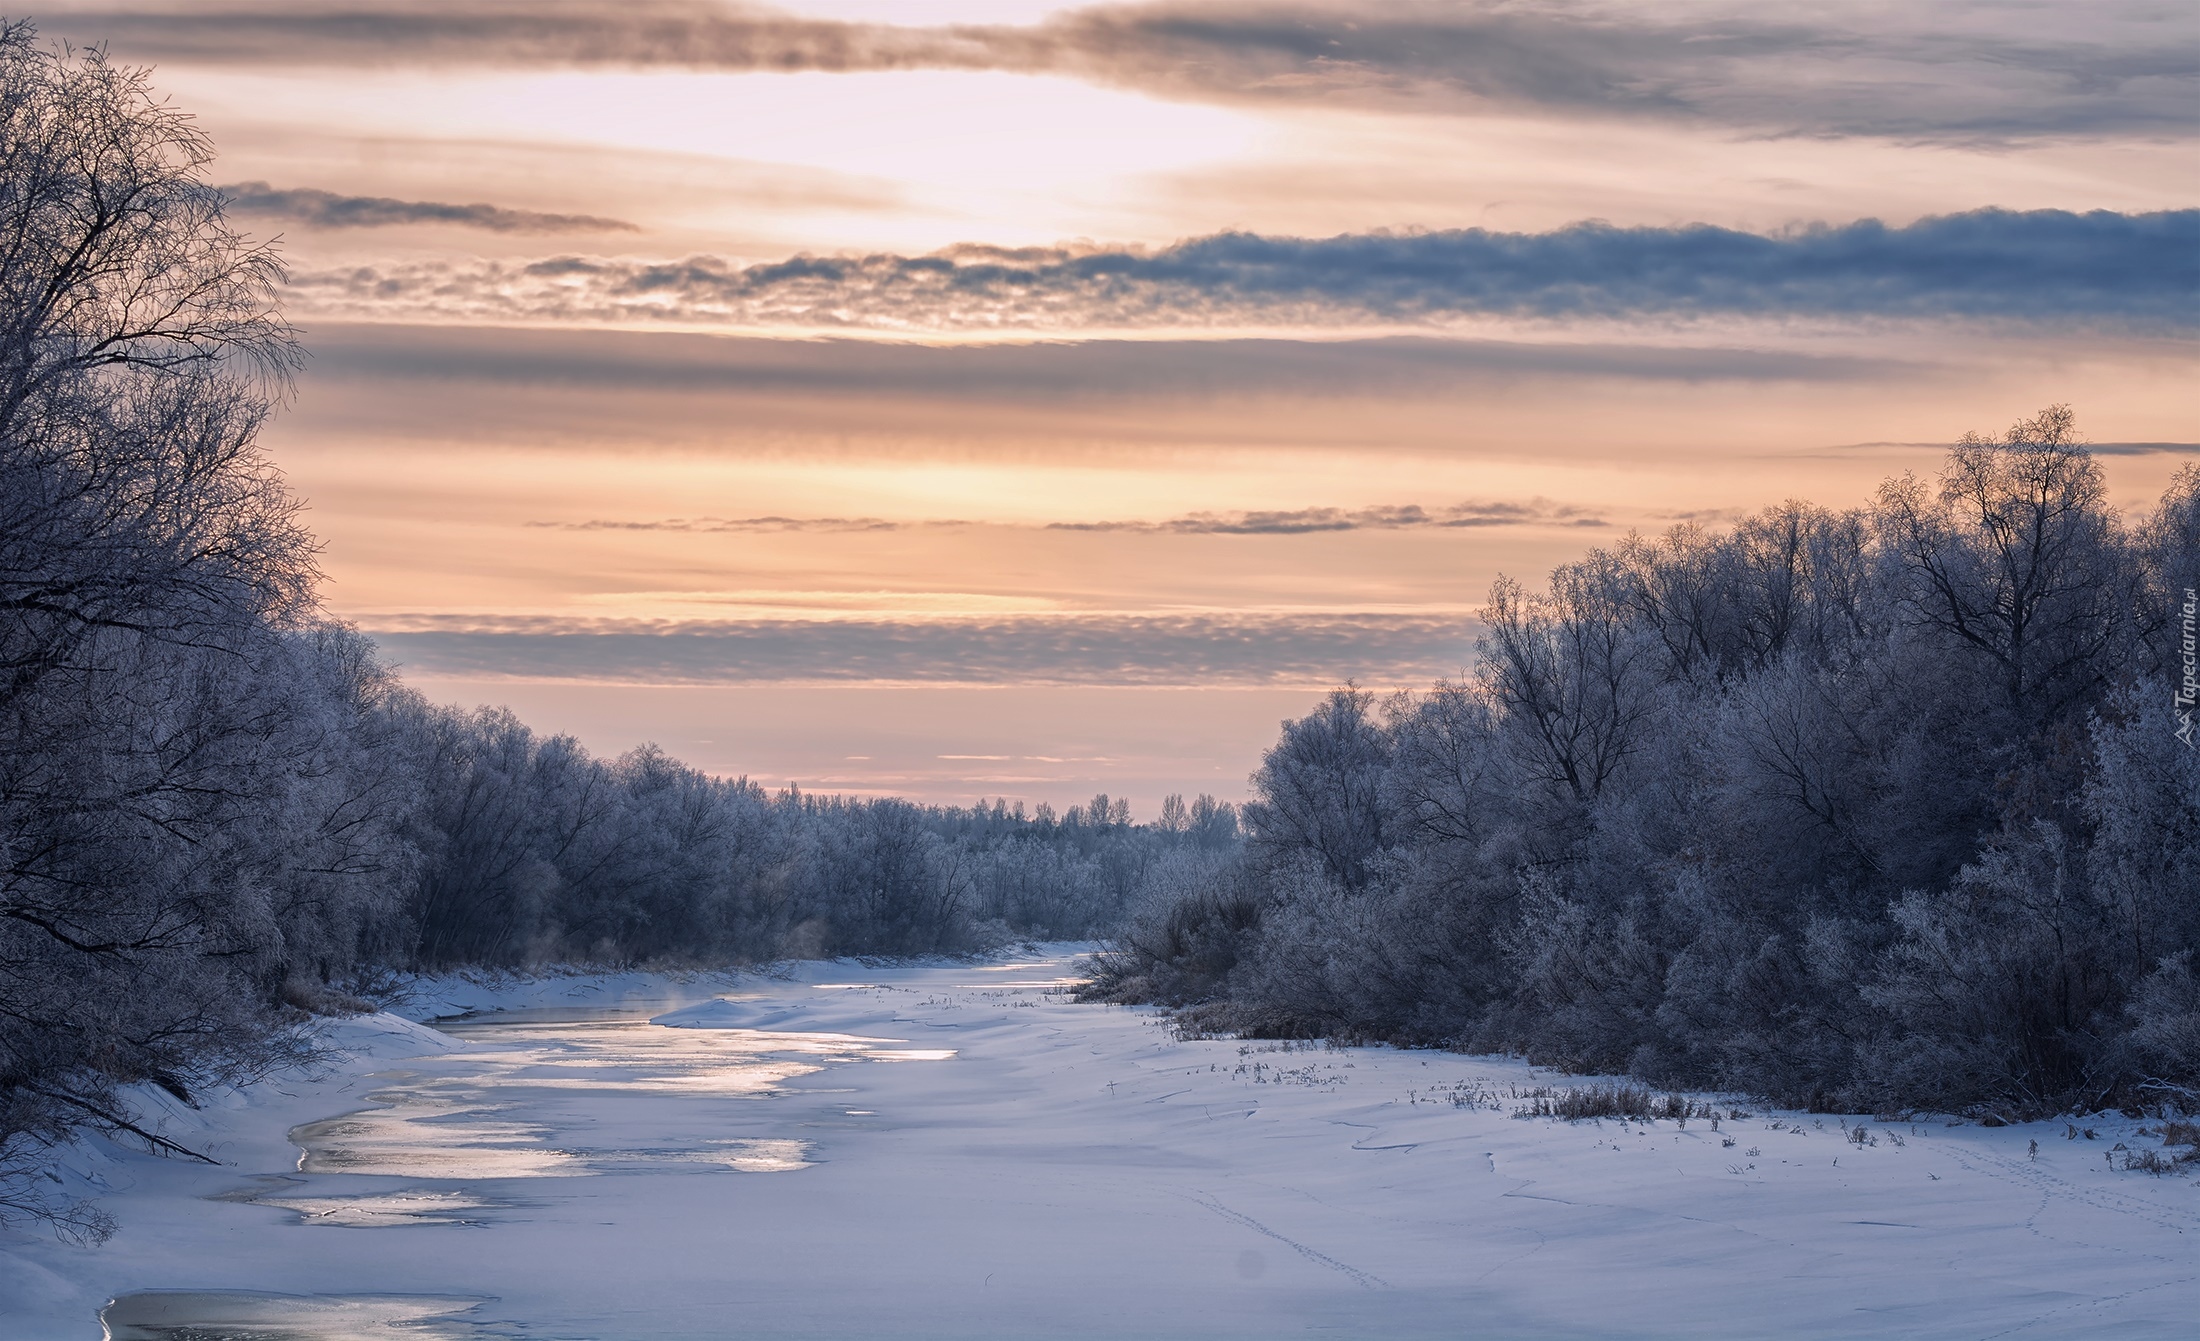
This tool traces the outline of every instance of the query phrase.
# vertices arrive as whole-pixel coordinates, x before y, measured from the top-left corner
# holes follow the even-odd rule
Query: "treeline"
[[[1128,905],[1230,859],[1240,840],[1232,807],[1172,797],[1158,824],[1132,825],[1125,803],[1102,796],[1065,814],[815,797],[709,777],[647,747],[611,761],[593,758],[571,738],[539,736],[504,711],[435,708],[397,682],[362,637],[326,619],[316,603],[316,545],[256,439],[303,357],[275,302],[282,274],[274,254],[231,229],[204,174],[212,149],[194,125],[100,53],[41,48],[27,24],[0,24],[0,1218],[29,1213],[96,1237],[98,1214],[44,1195],[36,1153],[83,1125],[137,1133],[116,1088],[149,1081],[183,1098],[300,1058],[299,1022],[390,970],[545,962],[728,964],[787,956],[972,951],[1016,937],[1088,936],[1115,923]]]
[[[1157,824],[1132,824],[1127,802],[1102,795],[1061,815],[998,801],[966,808],[921,806],[896,798],[823,797],[708,776],[646,746],[609,762],[592,758],[570,737],[540,737],[502,708],[467,711],[430,706],[409,691],[391,687],[385,698],[383,747],[397,767],[389,868],[402,870],[390,916],[401,942],[380,961],[430,967],[556,963],[740,963],[782,958],[970,952],[1021,938],[1086,938],[1112,929],[1156,881],[1240,846],[1236,810],[1209,797],[1170,797]],[[348,965],[294,964],[311,981],[336,981]]]
[[[1792,502],[1715,533],[1691,525],[1627,541],[1557,569],[1544,593],[1501,579],[1490,594],[1477,669],[1461,682],[1382,699],[1349,687],[1285,729],[1256,776],[1245,857],[1174,903],[1145,912],[1105,960],[1096,995],[1182,1006],[1187,1027],[1516,1051],[1556,1066],[1864,1111],[1917,1107],[2013,1114],[2200,1099],[2200,757],[2193,745],[2195,587],[2200,587],[2200,468],[2185,466],[2151,516],[2128,522],[2106,503],[2100,471],[2059,406],[1992,438],[1966,437],[1935,480],[1890,479],[1871,506],[1840,512]]]

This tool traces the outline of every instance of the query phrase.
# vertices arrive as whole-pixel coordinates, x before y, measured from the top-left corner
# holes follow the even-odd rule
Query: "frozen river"
[[[88,1143],[69,1152],[67,1178],[104,1193],[122,1232],[96,1250],[18,1232],[0,1239],[0,1336],[78,1340],[114,1338],[363,1338],[1182,1337],[2188,1336],[2200,1309],[2200,1184],[2118,1169],[2115,1145],[2156,1146],[2131,1120],[1991,1128],[1768,1112],[1721,1100],[1719,1123],[1516,1119],[1528,1091],[1581,1082],[1494,1057],[1177,1039],[1153,1012],[1075,1004],[1061,988],[1073,962],[1046,954],[984,965],[809,966],[789,979],[565,978],[507,985],[443,984],[414,1011],[334,1025],[351,1058],[322,1076],[271,1082],[196,1111],[165,1109],[165,1130],[224,1161],[210,1169]]]

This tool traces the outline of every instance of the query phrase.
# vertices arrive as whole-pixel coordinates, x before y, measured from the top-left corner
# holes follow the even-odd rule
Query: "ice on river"
[[[363,1095],[370,1107],[292,1128],[300,1173],[377,1175],[475,1182],[708,1166],[761,1172],[807,1167],[804,1141],[776,1134],[733,1137],[709,1134],[758,1122],[773,1128],[778,1112],[758,1113],[750,1101],[782,1094],[786,1083],[838,1063],[886,1059],[945,1060],[952,1050],[906,1048],[897,1041],[820,1032],[679,1029],[651,1021],[645,1009],[520,1009],[444,1019],[437,1026],[464,1046],[414,1067],[366,1073],[379,1086]],[[623,1142],[605,1144],[605,1132],[630,1134]],[[695,1102],[665,1104],[667,1096]]]
[[[350,1341],[379,1334],[394,1341],[451,1341],[481,1332],[459,1317],[483,1303],[480,1299],[415,1296],[295,1296],[263,1292],[143,1291],[117,1297],[100,1312],[108,1341]]]
[[[1154,1012],[1076,1004],[1060,988],[1071,957],[1045,954],[980,965],[810,966],[785,979],[617,976],[430,985],[438,1029],[386,1014],[330,1026],[353,1059],[320,1076],[283,1078],[187,1111],[158,1093],[139,1098],[149,1118],[225,1166],[184,1165],[89,1140],[67,1151],[65,1180],[104,1197],[122,1230],[104,1249],[73,1248],[24,1231],[0,1237],[0,1336],[75,1339],[113,1337],[372,1338],[523,1335],[553,1341],[751,1337],[1687,1336],[2185,1337],[2200,1314],[2200,1181],[2122,1171],[2113,1148],[2159,1145],[2126,1118],[1999,1128],[1772,1112],[1720,1099],[1720,1120],[1567,1122],[1512,1117],[1530,1088],[1588,1083],[1496,1057],[1177,1038]]]

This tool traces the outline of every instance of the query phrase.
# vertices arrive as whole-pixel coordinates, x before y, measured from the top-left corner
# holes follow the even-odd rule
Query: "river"
[[[386,1013],[328,1025],[344,1055],[314,1074],[280,1077],[189,1110],[146,1097],[165,1132],[220,1159],[214,1168],[88,1142],[67,1152],[62,1176],[102,1194],[122,1228],[105,1248],[78,1248],[19,1231],[0,1239],[0,1336],[27,1341],[95,1341],[167,1341],[462,1341],[701,1341],[705,1338],[1351,1337],[2050,1336],[2186,1336],[2200,1309],[2200,1185],[2118,1169],[2113,1146],[2146,1144],[2142,1122],[2107,1115],[2089,1139],[2056,1123],[1999,1128],[1775,1112],[1717,1095],[1719,1120],[1566,1122],[1514,1115],[1554,1087],[1590,1083],[1505,1058],[1269,1041],[1180,1039],[1155,1011],[1076,1003],[1066,948],[976,964],[801,965],[782,977],[582,976],[436,984],[408,1019]]]

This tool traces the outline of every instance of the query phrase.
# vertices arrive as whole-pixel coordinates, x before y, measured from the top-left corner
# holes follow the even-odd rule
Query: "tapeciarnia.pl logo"
[[[2200,620],[2200,591],[2186,587],[2184,604],[2181,609],[2181,635],[2179,644],[2182,667],[2182,677],[2175,700],[2177,727],[2175,735],[2189,748],[2195,747],[2195,730],[2194,713],[2196,701],[2200,701],[2200,641],[2196,641],[2196,620]]]

